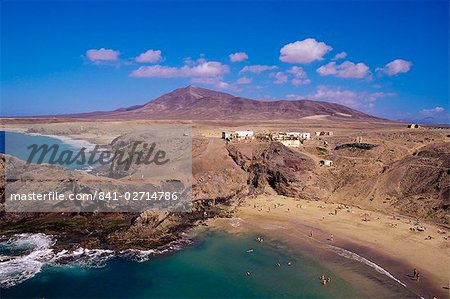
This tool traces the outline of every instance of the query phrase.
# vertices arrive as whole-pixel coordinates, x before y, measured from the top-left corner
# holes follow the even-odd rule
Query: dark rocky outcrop
[[[335,147],[335,150],[338,150],[346,148],[354,149],[369,150],[377,146],[377,145],[365,143],[350,143],[348,144],[343,144]]]
[[[312,159],[298,152],[291,150],[278,142],[260,142],[257,146],[253,143],[251,152],[247,151],[248,144],[242,143],[230,143],[226,146],[232,159],[248,174],[247,182],[250,194],[260,194],[266,192],[274,192],[277,194],[298,198],[311,199],[315,199],[308,191],[314,176],[313,171],[315,167],[314,163]]]

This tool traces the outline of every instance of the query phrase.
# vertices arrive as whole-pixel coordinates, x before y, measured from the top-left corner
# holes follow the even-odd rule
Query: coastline
[[[35,133],[27,132],[27,130],[19,128],[2,128],[3,131],[7,132],[11,132],[24,134],[32,136],[40,136],[52,138],[56,139],[71,146],[78,148],[83,148],[83,147],[89,150],[94,148],[96,144],[94,144],[89,141],[85,139],[75,138],[72,136],[64,136],[60,135],[48,134]]]
[[[230,226],[230,232],[242,230],[270,235],[275,239],[284,240],[293,246],[302,245],[306,242],[318,243],[325,246],[334,246],[340,249],[344,249],[380,266],[408,288],[420,296],[427,298],[434,296],[443,297],[448,297],[449,290],[444,289],[450,280],[450,259],[448,254],[450,247],[448,240],[443,241],[443,236],[450,236],[450,231],[445,228],[446,234],[442,235],[437,233],[438,226],[426,223],[422,223],[428,228],[425,232],[413,232],[408,229],[412,226],[408,218],[389,215],[353,206],[348,213],[345,209],[339,209],[339,203],[328,203],[321,201],[300,201],[280,196],[261,196],[257,198],[247,198],[243,207],[239,207],[234,219],[240,219],[240,228]],[[46,136],[59,139],[64,142],[68,139],[78,143],[80,136],[85,136],[88,141],[90,134],[81,133],[76,135],[70,134],[61,135],[33,133],[27,133],[25,128],[15,131],[31,135]],[[419,283],[410,277],[415,267],[422,275]],[[227,223],[229,219],[213,219],[208,222]],[[113,138],[114,134],[111,132],[102,136],[104,138]],[[310,231],[314,231],[314,236],[311,241],[309,236]],[[332,243],[328,239],[331,234],[335,235]],[[424,240],[429,235],[433,235],[433,240]],[[280,207],[272,208],[275,203],[281,203]],[[363,214],[367,214],[368,221],[364,221]],[[340,212],[336,215],[330,215],[336,210]]]
[[[374,263],[370,267],[374,268],[379,267],[391,275],[393,280],[402,285],[419,296],[425,298],[430,298],[434,296],[441,298],[447,297],[450,291],[446,289],[450,280],[449,257],[447,253],[450,247],[450,243],[442,237],[450,235],[448,230],[445,235],[437,234],[438,227],[431,224],[421,224],[427,227],[426,232],[414,232],[409,230],[410,224],[406,217],[392,216],[353,207],[348,212],[344,209],[337,209],[338,204],[328,203],[318,201],[310,202],[297,200],[281,196],[261,196],[254,198],[248,198],[244,205],[238,209],[234,219],[215,219],[208,222],[209,226],[214,229],[225,229],[232,233],[256,233],[268,235],[272,238],[284,241],[295,248],[309,246],[312,251],[316,244],[335,254],[340,251],[347,254],[349,258],[365,263]],[[412,276],[414,267],[421,274],[420,281],[416,281]],[[428,235],[432,235],[434,239],[424,240]],[[335,210],[339,211],[337,215],[331,215]],[[329,240],[333,233],[333,241]],[[312,230],[313,238],[309,237]],[[367,221],[363,221],[362,214]]]

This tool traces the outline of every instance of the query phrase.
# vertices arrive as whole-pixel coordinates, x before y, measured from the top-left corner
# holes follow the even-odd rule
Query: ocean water
[[[95,252],[81,251],[61,260],[62,254],[56,255],[48,252],[49,238],[40,235],[41,241],[32,240],[27,242],[39,244],[38,265],[29,258],[21,258],[20,263],[10,263],[23,273],[29,267],[30,276],[21,280],[20,275],[16,275],[16,282],[10,281],[10,287],[1,289],[1,298],[367,298],[392,296],[392,298],[404,298],[409,295],[400,289],[379,292],[366,285],[359,286],[339,275],[330,268],[300,252],[292,250],[273,241],[255,242],[255,236],[243,235],[239,236],[218,232],[209,232],[200,236],[194,243],[186,248],[163,255],[152,256],[142,259],[132,255],[114,255],[110,252]],[[0,281],[15,276],[5,256],[11,257],[11,247],[6,253],[5,249],[13,243],[21,247],[22,253],[15,253],[23,257],[24,243],[16,240],[33,237],[24,235],[7,245],[5,241],[0,246]],[[333,279],[325,286],[321,285],[319,278],[324,273]],[[9,273],[4,272],[9,269]]]
[[[93,146],[86,142],[71,140],[67,138],[65,139],[47,136],[8,131],[0,131],[0,153],[5,153],[16,157],[24,161],[29,159],[31,151],[28,147],[31,145],[36,144],[38,147],[45,144],[49,146],[56,145],[59,147],[58,154],[66,150],[74,151],[74,156],[82,146],[86,147]],[[73,170],[78,169],[85,169],[89,166],[84,164],[80,165],[76,163],[64,164],[63,165],[55,164],[55,165]],[[39,160],[39,154],[36,154],[30,162],[35,163]],[[50,154],[43,159],[43,163],[48,163],[49,161]]]

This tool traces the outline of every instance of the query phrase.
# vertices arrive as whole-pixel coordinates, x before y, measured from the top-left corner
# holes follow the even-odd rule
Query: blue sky
[[[423,119],[449,123],[449,1],[298,1],[282,2],[246,1],[210,2],[188,1],[169,2],[165,1],[64,1],[56,2],[34,1],[1,1],[1,49],[2,115],[34,115],[104,110],[144,103],[171,90],[191,84],[256,99],[299,99],[304,98],[341,103],[372,114],[393,119]]]

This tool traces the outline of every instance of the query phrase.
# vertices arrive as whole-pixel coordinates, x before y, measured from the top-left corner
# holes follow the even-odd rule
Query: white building
[[[236,138],[245,139],[249,139],[253,138],[254,134],[254,131],[248,130],[245,130],[241,131],[235,131],[236,137]]]
[[[230,132],[222,131],[222,139],[230,139],[232,138],[232,134],[234,133]]]
[[[238,131],[232,132],[226,131],[222,131],[222,139],[229,139],[227,140],[234,139],[252,139],[254,136],[254,131],[246,130],[242,130],[244,131]]]
[[[311,134],[307,132],[286,132],[288,133],[284,133],[289,137],[297,138],[307,140],[311,139]]]
[[[302,132],[301,134],[301,138],[305,140],[310,140],[311,138],[311,134],[307,132]]]
[[[331,160],[320,160],[320,165],[324,166],[328,166],[328,167],[333,165],[333,161]]]

